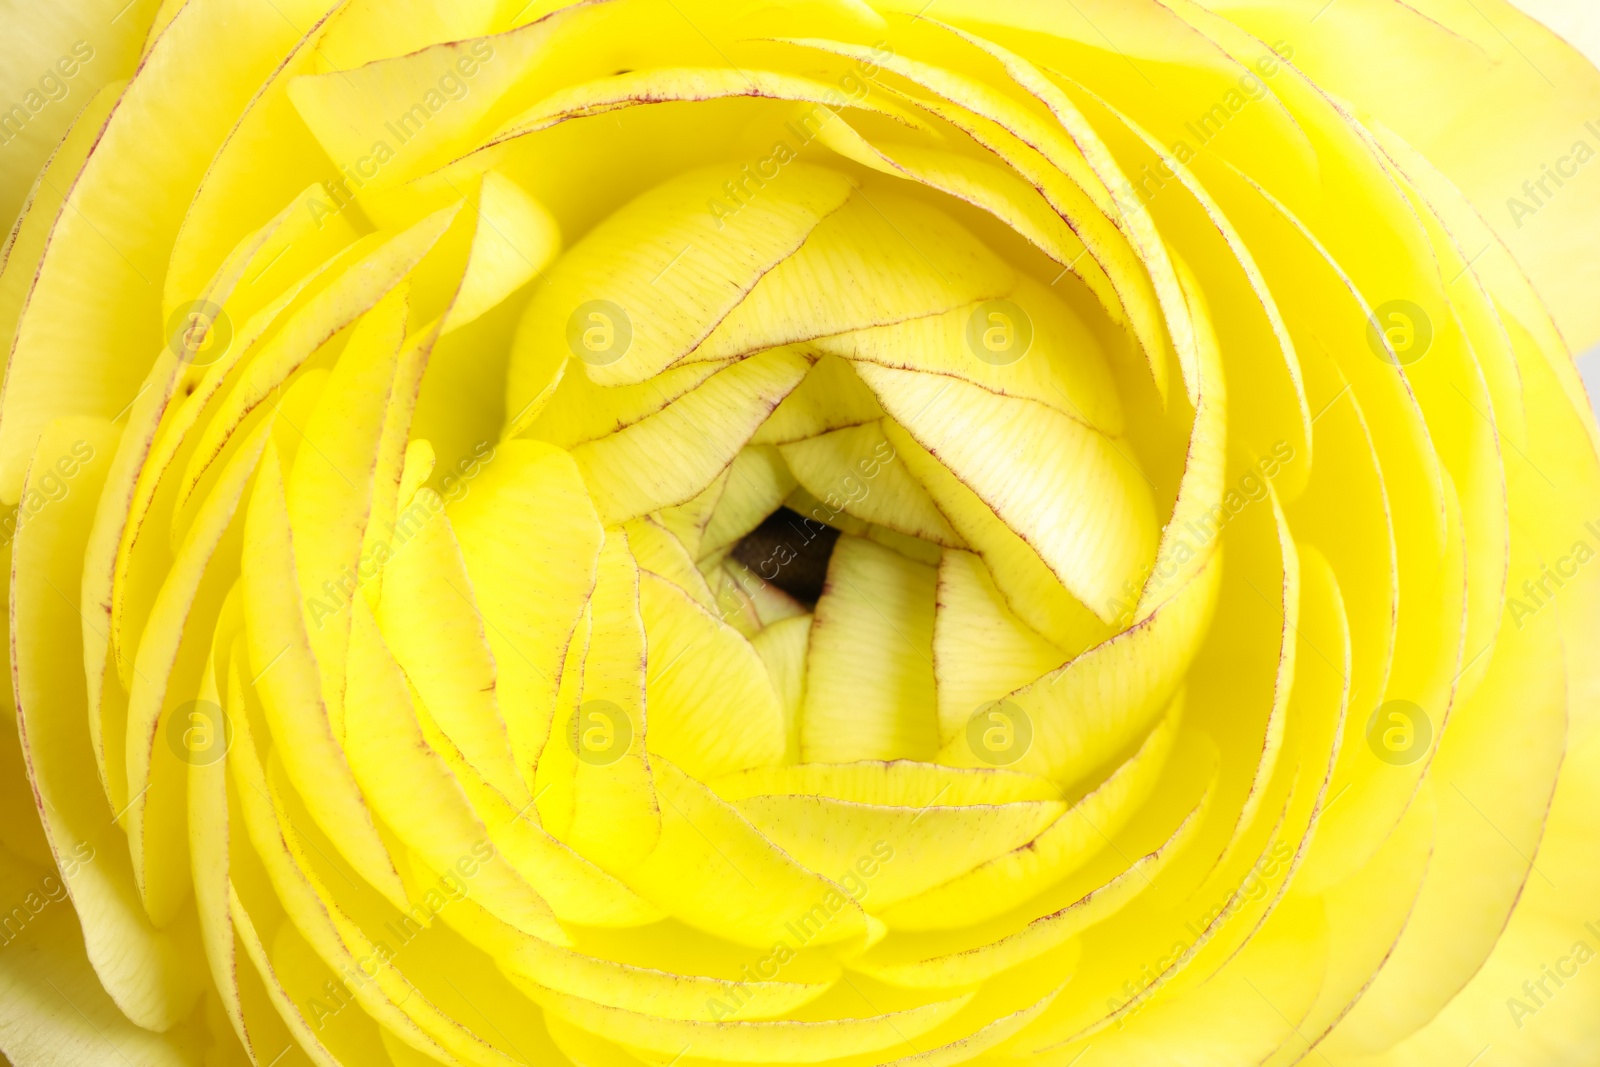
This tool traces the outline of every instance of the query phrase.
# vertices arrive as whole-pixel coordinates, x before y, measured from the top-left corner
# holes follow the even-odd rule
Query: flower
[[[18,732],[5,734],[0,1050],[14,1063],[625,1064],[1140,1063],[1591,1063],[1600,1040],[1586,968],[1600,939],[1595,813],[1600,440],[1570,353],[1600,336],[1593,258],[1600,73],[1503,5],[1086,3],[460,3],[198,0],[129,10],[71,96],[59,67],[27,121],[73,121],[41,170],[8,246],[0,304],[12,346],[0,411],[0,496],[12,503],[9,614]],[[56,48],[42,12],[22,66]]]

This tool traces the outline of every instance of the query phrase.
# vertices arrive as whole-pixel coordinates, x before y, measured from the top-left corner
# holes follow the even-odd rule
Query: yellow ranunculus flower
[[[11,339],[0,421],[15,729],[0,729],[0,1052],[16,1064],[711,1067],[723,1065],[1592,1065],[1600,1055],[1599,436],[1570,353],[1600,339],[1600,72],[1502,0],[143,0],[77,0],[8,14],[0,192],[20,212],[0,278],[0,333]]]

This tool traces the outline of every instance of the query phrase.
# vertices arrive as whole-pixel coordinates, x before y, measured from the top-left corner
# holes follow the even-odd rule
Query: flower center
[[[778,626],[796,630],[789,661],[800,676],[793,759],[804,762],[912,759],[982,767],[1021,761],[1027,741],[997,754],[985,738],[1031,736],[1027,730],[967,729],[1012,693],[1113,634],[1157,544],[1156,502],[1124,431],[1122,389],[1113,373],[1107,314],[1087,288],[1042,257],[1018,254],[1014,232],[955,201],[909,196],[906,182],[795,161],[745,199],[736,213],[707,210],[725,183],[717,166],[680,174],[623,205],[578,240],[551,268],[532,298],[509,361],[510,436],[544,441],[570,451],[606,528],[621,528],[646,574],[672,569],[721,623],[770,652]],[[1127,737],[1075,757],[1075,774],[1112,757]],[[666,536],[673,543],[646,559],[640,546]]]
[[[759,525],[736,544],[730,556],[764,582],[777,588],[809,608],[814,608],[824,589],[829,561],[840,536],[838,529],[783,506],[766,517]]]

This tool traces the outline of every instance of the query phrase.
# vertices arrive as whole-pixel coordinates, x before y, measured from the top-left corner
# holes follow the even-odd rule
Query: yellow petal
[[[165,931],[155,928],[144,913],[126,849],[102,795],[84,786],[96,777],[88,733],[85,693],[78,687],[82,623],[74,605],[58,591],[71,588],[81,574],[82,552],[90,526],[95,484],[105,477],[116,434],[104,421],[79,419],[53,424],[41,439],[41,456],[71,455],[74,442],[86,441],[98,459],[79,470],[80,489],[22,526],[13,547],[12,628],[20,735],[40,814],[56,863],[82,923],[85,951],[102,985],[126,1016],[151,1030],[165,1030],[187,1015],[200,993],[203,971],[194,921],[190,918]],[[40,471],[53,467],[53,460],[39,463]]]
[[[298,595],[297,564],[276,445],[269,442],[256,481],[245,522],[244,551],[257,564],[244,572],[244,595],[249,667],[290,780],[307,801],[315,819],[350,864],[393,904],[404,909],[407,895],[334,733],[323,697],[320,671],[306,631]]]
[[[764,666],[749,642],[664,579],[645,573],[640,576],[640,609],[647,637],[648,669],[645,688],[650,712],[649,747],[701,780],[745,768],[777,762],[783,755],[785,740],[783,713]]]
[[[1122,584],[1154,555],[1157,537],[1154,510],[1143,474],[1111,441],[1056,411],[1028,400],[996,396],[975,386],[922,373],[857,363],[857,370],[890,415],[1037,551],[1067,589],[1108,622],[1116,613],[1110,606]],[[1041,457],[1037,463],[1014,467],[1009,457],[1025,454]]]
[[[562,450],[529,442],[506,442],[497,447],[495,462],[484,469],[472,491],[460,500],[450,515],[497,670],[497,697],[523,781],[531,787],[536,762],[551,733],[558,684],[575,626],[593,587],[602,531],[573,462]],[[418,530],[428,515],[423,509],[400,525],[400,529]],[[530,573],[541,576],[537,593],[526,584]]]
[[[847,762],[863,759],[927,759],[937,749],[932,652],[936,571],[867,540],[845,535],[838,540],[829,564],[827,583],[811,631],[807,662],[808,679],[801,723],[801,754],[806,762]]]

